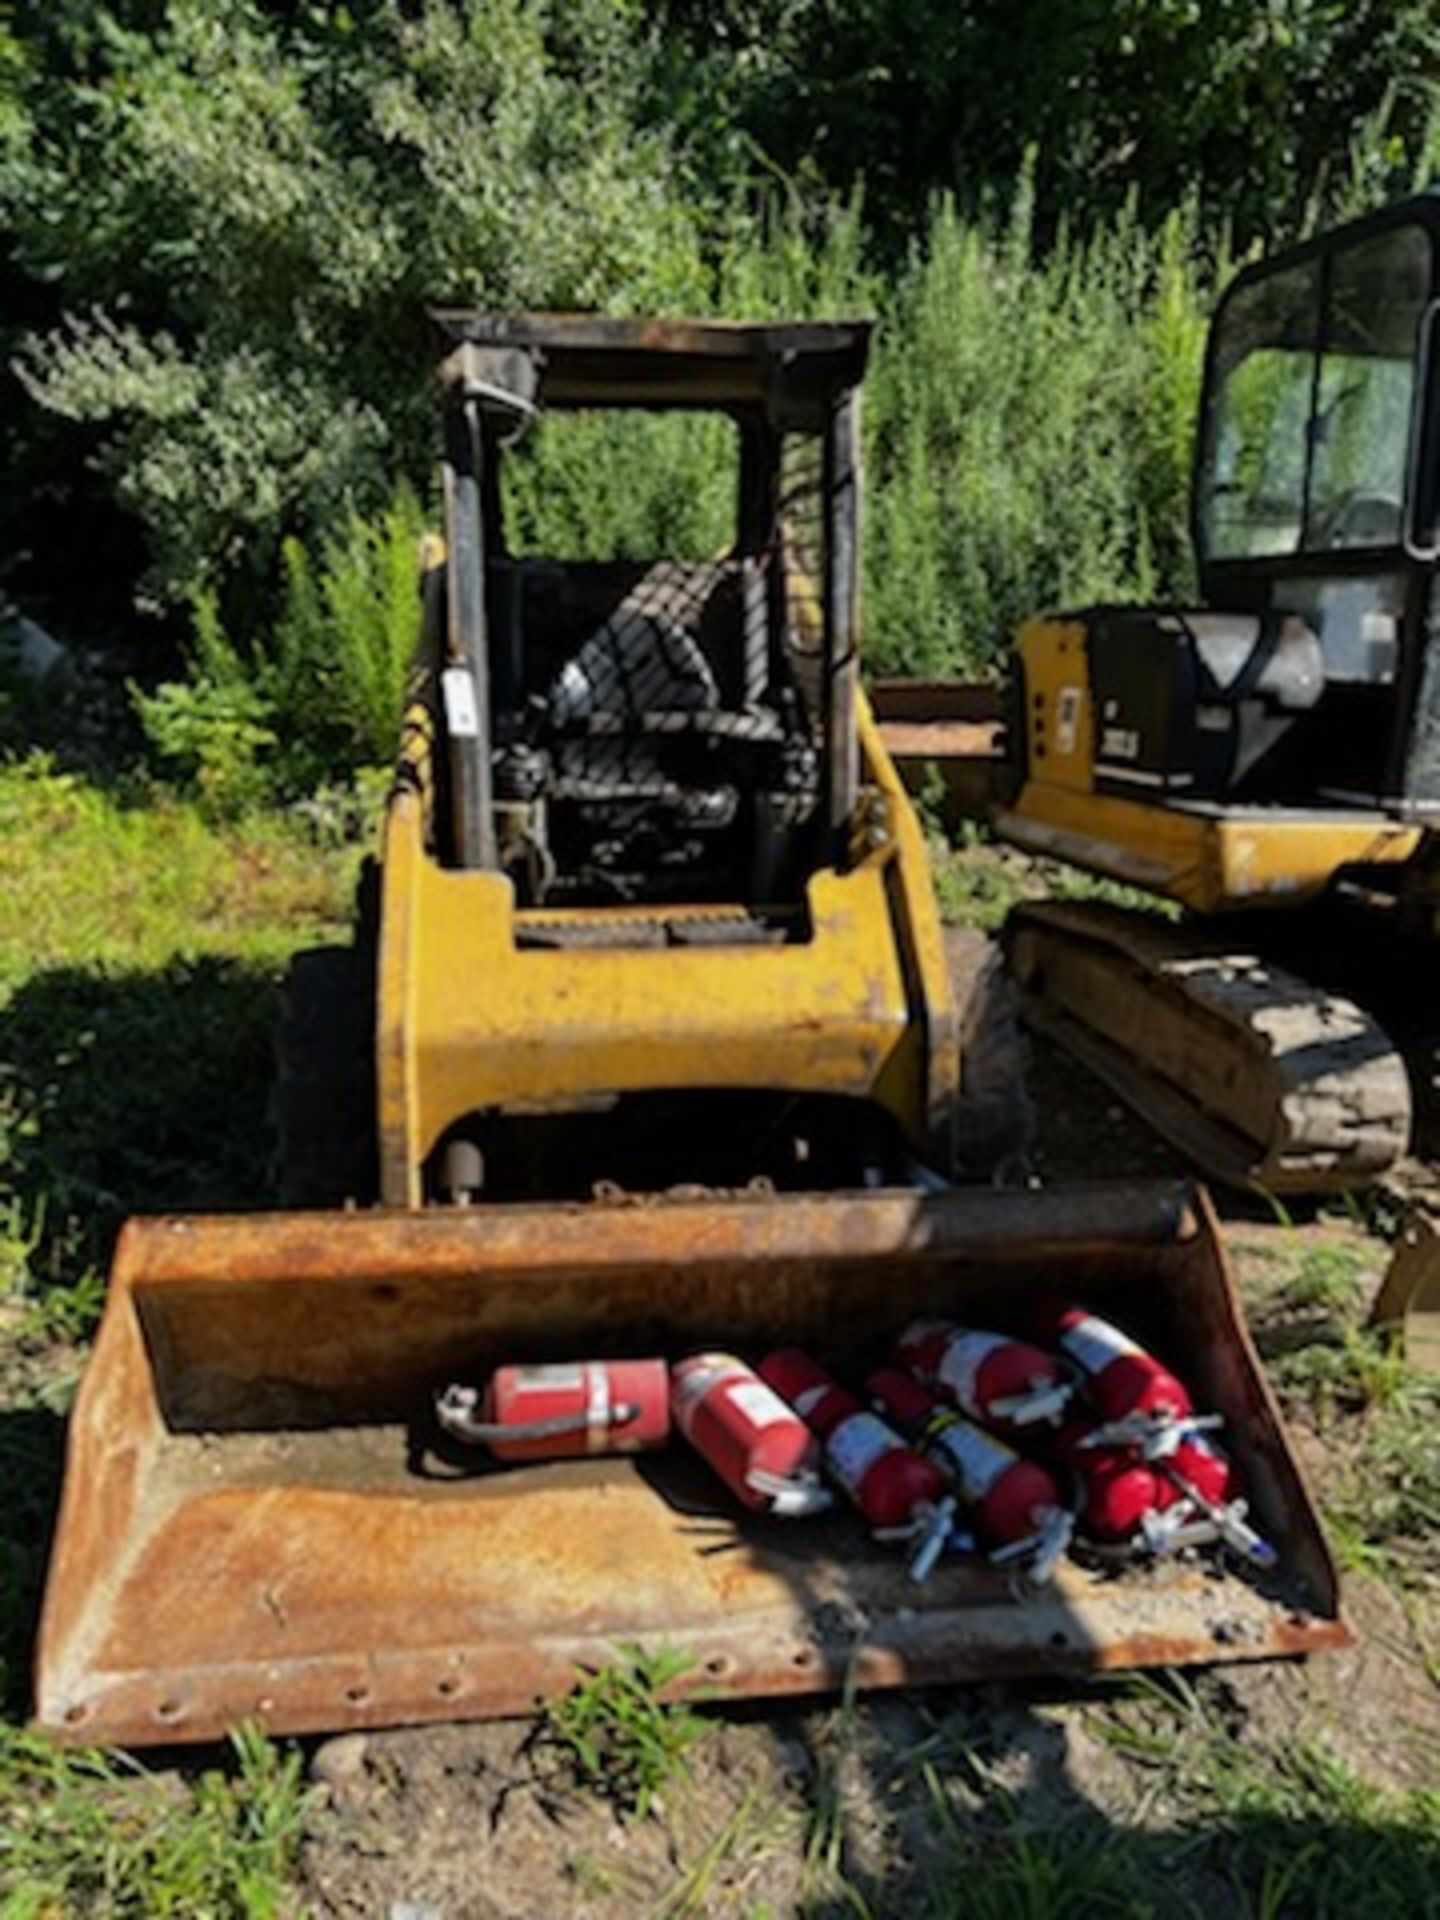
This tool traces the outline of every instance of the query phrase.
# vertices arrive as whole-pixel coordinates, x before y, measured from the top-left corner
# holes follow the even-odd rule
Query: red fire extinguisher
[[[1104,1545],[1141,1541],[1152,1536],[1157,1519],[1175,1505],[1179,1493],[1135,1445],[1102,1444],[1103,1428],[1090,1417],[1081,1417],[1062,1429],[1053,1442],[1053,1457],[1074,1477],[1079,1489],[1079,1522],[1085,1532]]]
[[[1054,1357],[1024,1340],[938,1320],[917,1322],[906,1330],[897,1345],[897,1363],[959,1406],[973,1420],[1005,1430],[1020,1429],[1040,1423],[1059,1425],[1073,1392]]]
[[[1043,1467],[1022,1457],[1008,1443],[953,1410],[913,1376],[891,1367],[870,1374],[865,1387],[877,1404],[914,1438],[927,1457],[940,1462],[959,1488],[963,1503],[974,1512],[979,1532],[992,1549],[992,1558],[1008,1560],[1031,1557],[1031,1577],[1042,1580],[1050,1575],[1069,1542],[1073,1525],[1055,1478]]]
[[[679,1362],[671,1372],[672,1406],[676,1425],[744,1506],[785,1517],[801,1517],[827,1510],[833,1498],[820,1481],[820,1452],[813,1433],[796,1412],[741,1359],[726,1353],[701,1353]]]
[[[435,1397],[436,1418],[443,1429],[457,1439],[485,1447],[497,1460],[513,1463],[653,1450],[666,1444],[670,1429],[668,1372],[662,1359],[646,1359],[507,1366],[497,1369],[484,1389],[457,1382],[446,1387]]]
[[[1218,1541],[1255,1567],[1268,1571],[1278,1562],[1274,1548],[1249,1524],[1247,1503],[1237,1496],[1233,1465],[1204,1429],[1217,1423],[1215,1416],[1193,1416],[1153,1430],[1142,1443],[1130,1438],[1128,1422],[1076,1426],[1061,1436],[1057,1446],[1083,1488],[1082,1521],[1100,1542],[1126,1541],[1144,1551],[1159,1554]]]
[[[771,1354],[760,1366],[761,1377],[796,1410],[821,1441],[827,1468],[876,1534],[919,1539],[919,1547],[910,1565],[913,1576],[923,1580],[947,1542],[953,1523],[955,1504],[948,1494],[946,1478],[933,1464],[915,1452],[884,1422],[866,1409],[803,1351],[788,1348]]]
[[[1046,1315],[1039,1332],[1064,1352],[1086,1377],[1088,1397],[1103,1420],[1109,1424],[1135,1418],[1137,1435],[1143,1425],[1161,1426],[1185,1419],[1194,1412],[1189,1391],[1171,1372],[1119,1328],[1082,1308],[1068,1308]]]

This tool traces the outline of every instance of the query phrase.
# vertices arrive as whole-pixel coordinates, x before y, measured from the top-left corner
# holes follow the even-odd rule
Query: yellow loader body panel
[[[863,702],[859,722],[862,765],[870,794],[852,866],[816,872],[807,889],[809,938],[772,946],[627,946],[626,924],[735,918],[740,908],[618,909],[610,918],[615,944],[551,949],[518,944],[524,931],[596,919],[593,911],[517,911],[510,881],[495,873],[446,870],[427,852],[428,722],[422,705],[410,726],[412,779],[399,784],[386,820],[378,1011],[379,1115],[382,1199],[390,1205],[419,1205],[424,1163],[448,1127],[475,1111],[571,1111],[594,1096],[680,1089],[742,1088],[854,1096],[888,1108],[919,1155],[941,1148],[959,1077],[958,1026],[924,842],[913,810]]]

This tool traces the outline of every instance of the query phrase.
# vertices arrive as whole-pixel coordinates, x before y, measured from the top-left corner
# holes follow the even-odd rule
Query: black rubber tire
[[[1007,972],[999,944],[976,931],[953,927],[945,929],[946,953],[952,988],[960,1011],[961,1067],[954,1126],[955,1176],[966,1181],[1003,1180],[1020,1175],[1035,1136],[1035,1115],[1027,1087],[1028,1047],[1020,1024],[1018,994]]]
[[[317,948],[295,956],[287,976],[280,1033],[276,1107],[278,1154],[276,1185],[282,1206],[305,1209],[373,1204],[379,1195],[374,1034],[377,942],[374,871],[369,868],[362,878],[355,943],[348,947]]]

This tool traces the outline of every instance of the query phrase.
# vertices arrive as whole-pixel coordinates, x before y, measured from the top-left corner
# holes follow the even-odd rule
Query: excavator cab
[[[1193,497],[1193,532],[1203,594],[1227,639],[1197,635],[1197,676],[1210,682],[1197,706],[1197,732],[1228,747],[1200,791],[1350,808],[1369,804],[1412,815],[1440,801],[1440,678],[1429,646],[1437,541],[1435,364],[1432,344],[1440,231],[1440,198],[1427,195],[1244,273],[1225,296],[1211,334]]]
[[[1090,609],[1029,620],[1019,634],[1008,794],[995,815],[1002,836],[1211,916],[1244,912],[1246,932],[1168,933],[1142,921],[1061,907],[1019,914],[1010,941],[1037,1022],[1048,1025],[1211,1172],[1283,1190],[1324,1190],[1373,1180],[1408,1146],[1412,1116],[1391,981],[1376,988],[1373,927],[1318,935],[1292,911],[1348,891],[1393,903],[1409,923],[1434,895],[1422,851],[1440,800],[1440,653],[1435,584],[1440,548],[1440,400],[1434,338],[1440,275],[1440,195],[1427,192],[1242,271],[1219,304],[1208,345],[1191,502],[1201,605]],[[1292,925],[1289,937],[1258,925],[1266,909]]]
[[[1437,555],[1437,412],[1433,329],[1440,244],[1440,195],[1423,195],[1244,271],[1224,296],[1211,329],[1197,444],[1191,520],[1203,606],[1091,610],[1072,618],[1084,625],[1094,732],[1082,779],[1096,794],[1210,816],[1219,807],[1265,807],[1318,816],[1318,831],[1370,813],[1392,825],[1385,853],[1400,858],[1414,845],[1406,830],[1440,802],[1440,666],[1430,645]],[[1032,696],[1026,774],[1036,787],[1075,784],[1078,735],[1074,692],[1050,716]],[[1173,881],[1175,896],[1204,910],[1239,904],[1257,891],[1302,892],[1324,883],[1335,863],[1327,846],[1313,874],[1282,866],[1228,892],[1208,872]],[[1029,677],[1058,645],[1059,620],[1049,619],[1021,637]],[[1045,813],[1036,796],[1019,801],[1016,824]],[[1133,845],[1136,833],[1117,815],[1119,842]]]

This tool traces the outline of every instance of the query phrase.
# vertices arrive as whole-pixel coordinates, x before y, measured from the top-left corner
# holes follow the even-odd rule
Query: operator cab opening
[[[763,942],[807,937],[807,882],[845,847],[858,797],[855,737],[856,399],[869,331],[863,323],[761,327],[607,321],[593,316],[437,315],[448,344],[446,480],[452,535],[445,683],[460,688],[463,710],[444,715],[451,748],[438,851],[446,865],[499,869],[513,882],[522,945],[581,938],[561,915],[573,909],[615,908],[633,940]],[[693,479],[663,498],[652,477],[670,468]],[[668,908],[727,910],[722,920],[653,916]]]

